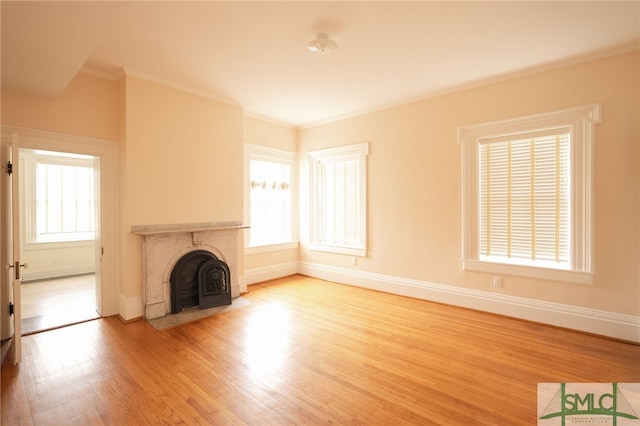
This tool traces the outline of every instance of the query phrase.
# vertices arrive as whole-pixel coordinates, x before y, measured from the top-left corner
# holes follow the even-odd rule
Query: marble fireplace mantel
[[[207,250],[226,263],[230,270],[231,278],[231,293],[233,298],[239,297],[239,290],[237,264],[237,248],[238,232],[248,227],[236,222],[208,222],[202,223],[152,225],[136,225],[131,227],[131,233],[143,236],[143,285],[144,319],[152,319],[162,317],[171,313],[171,299],[170,276],[174,266],[182,256],[194,250]]]

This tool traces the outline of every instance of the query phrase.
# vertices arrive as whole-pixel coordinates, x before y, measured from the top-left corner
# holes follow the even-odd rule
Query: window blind
[[[514,140],[496,140],[480,141],[479,152],[479,189],[480,255],[483,259],[528,264],[548,264],[554,267],[569,268],[570,258],[569,248],[570,228],[570,133],[541,132]]]

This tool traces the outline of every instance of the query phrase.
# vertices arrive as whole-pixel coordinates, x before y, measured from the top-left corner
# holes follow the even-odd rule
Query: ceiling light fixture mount
[[[325,54],[330,52],[336,50],[338,46],[336,42],[323,33],[319,33],[316,38],[310,41],[307,46],[308,50],[314,53],[319,54]]]

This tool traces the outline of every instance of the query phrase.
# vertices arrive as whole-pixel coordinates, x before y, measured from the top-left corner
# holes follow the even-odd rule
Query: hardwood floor
[[[96,310],[95,274],[87,274],[42,281],[24,283],[21,286],[22,328],[23,335],[29,334],[100,317]]]
[[[250,287],[250,305],[173,329],[157,331],[144,321],[124,324],[117,318],[106,318],[24,337],[22,364],[2,367],[2,425],[57,425],[212,424],[285,425],[290,424],[533,425],[537,423],[537,382],[640,382],[640,346],[513,319],[335,284],[298,275]]]

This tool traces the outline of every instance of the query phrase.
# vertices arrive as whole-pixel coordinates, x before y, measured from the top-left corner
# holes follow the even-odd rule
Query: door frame
[[[20,356],[20,347],[21,339],[14,339],[15,335],[20,335],[20,321],[15,320],[20,314],[20,309],[14,310],[14,314],[10,313],[10,305],[13,304],[14,308],[18,306],[20,297],[16,292],[20,290],[20,286],[15,284],[15,260],[20,258],[15,255],[15,247],[20,245],[14,238],[17,223],[13,220],[15,208],[19,200],[13,199],[17,192],[17,170],[13,154],[18,152],[14,148],[14,137],[10,135],[7,139],[3,138],[0,147],[2,151],[0,155],[2,163],[2,179],[0,193],[0,201],[2,222],[0,226],[0,233],[2,240],[0,247],[0,262],[2,273],[0,295],[1,306],[0,311],[0,336],[3,341],[7,341],[11,343],[3,347],[1,359],[4,363],[5,357],[10,356],[13,362],[19,362]],[[13,166],[13,170],[9,170],[9,163]]]
[[[112,316],[118,313],[118,308],[117,298],[118,294],[117,281],[117,258],[116,254],[118,221],[118,200],[116,196],[117,184],[117,173],[118,145],[116,141],[23,128],[8,126],[2,126],[2,139],[10,138],[13,133],[18,133],[20,148],[66,152],[100,157],[99,179],[100,195],[100,222],[97,226],[96,239],[96,260],[100,260],[96,265],[96,307],[100,316]]]

